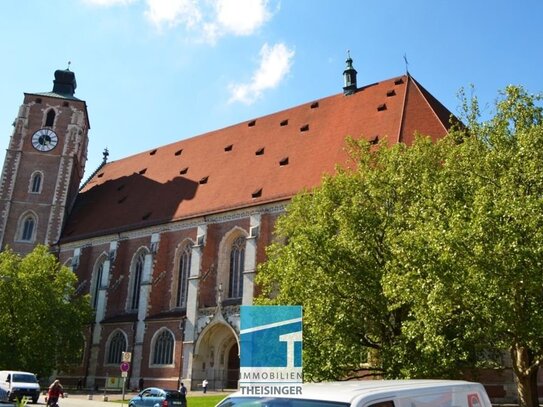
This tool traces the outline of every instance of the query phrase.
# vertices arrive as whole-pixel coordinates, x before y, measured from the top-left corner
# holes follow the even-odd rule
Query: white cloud
[[[215,7],[217,24],[226,31],[240,36],[252,34],[261,26],[270,19],[271,13],[268,9],[268,0],[217,0]]]
[[[100,6],[104,6],[106,7],[120,5],[127,5],[134,2],[136,0],[84,0],[84,2],[91,5]]]
[[[293,58],[295,54],[294,50],[290,49],[283,43],[279,43],[270,47],[268,44],[264,44],[260,51],[260,55],[261,59],[259,67],[248,83],[234,84],[230,85],[231,97],[229,101],[234,102],[238,101],[247,104],[252,104],[260,97],[265,90],[277,87],[289,72],[291,67]]]
[[[202,19],[202,17],[197,0],[147,0],[147,4],[148,8],[145,13],[146,17],[160,29],[164,24],[169,27],[173,27],[180,24],[184,25],[189,28],[196,26]]]
[[[165,26],[170,28],[180,25],[195,32],[201,39],[212,43],[224,35],[248,36],[254,33],[271,18],[272,13],[269,9],[269,0],[147,0],[147,8],[145,15],[159,30]]]

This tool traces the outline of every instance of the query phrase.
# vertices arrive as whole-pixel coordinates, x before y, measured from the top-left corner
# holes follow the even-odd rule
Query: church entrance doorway
[[[231,326],[224,321],[212,323],[202,331],[197,341],[194,355],[191,385],[192,390],[201,390],[204,378],[208,381],[208,390],[216,390],[221,391],[225,389],[237,389],[238,385],[240,364],[239,361],[239,349],[237,336]]]

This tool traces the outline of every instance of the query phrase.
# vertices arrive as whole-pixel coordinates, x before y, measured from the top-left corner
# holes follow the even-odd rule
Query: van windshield
[[[12,377],[12,382],[27,383],[37,383],[36,377],[34,375],[30,374],[13,374]]]
[[[222,401],[217,407],[348,407],[349,403],[304,399],[290,399],[284,398],[262,397],[231,397]]]

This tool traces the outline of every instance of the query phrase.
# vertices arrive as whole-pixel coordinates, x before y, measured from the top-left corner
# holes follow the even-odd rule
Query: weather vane
[[[407,58],[406,54],[404,52],[404,56],[403,56],[405,63],[405,68],[406,74],[409,74],[408,65],[409,64]]]
[[[70,70],[71,61],[68,61],[68,65],[67,70]]]

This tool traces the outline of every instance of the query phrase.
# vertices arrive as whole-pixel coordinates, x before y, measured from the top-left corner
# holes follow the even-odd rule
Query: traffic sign
[[[121,371],[121,377],[126,378],[128,376],[128,372],[127,371],[123,371],[122,373]],[[124,392],[124,385],[123,387],[123,394]]]
[[[126,362],[123,362],[120,364],[120,368],[121,372],[128,372],[130,368],[130,363]]]
[[[131,360],[131,352],[122,352],[122,362],[130,362]]]

